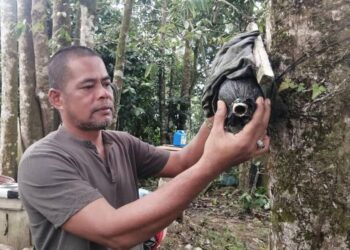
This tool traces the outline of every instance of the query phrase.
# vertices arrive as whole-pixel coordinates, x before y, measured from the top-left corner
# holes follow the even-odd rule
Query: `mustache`
[[[100,105],[99,105],[93,108],[92,108],[91,112],[93,113],[101,110],[110,109],[111,109],[113,113],[115,110],[113,103],[105,103]]]

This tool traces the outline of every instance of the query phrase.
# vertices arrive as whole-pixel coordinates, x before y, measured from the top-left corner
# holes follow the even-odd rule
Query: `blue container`
[[[184,147],[186,144],[186,134],[184,130],[178,130],[174,133],[173,140],[173,145],[179,147]]]

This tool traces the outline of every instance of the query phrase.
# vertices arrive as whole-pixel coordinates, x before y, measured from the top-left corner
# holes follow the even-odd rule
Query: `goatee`
[[[86,131],[92,131],[105,130],[108,126],[112,124],[112,122],[111,120],[107,120],[103,122],[90,122],[82,123],[78,124],[79,128]]]

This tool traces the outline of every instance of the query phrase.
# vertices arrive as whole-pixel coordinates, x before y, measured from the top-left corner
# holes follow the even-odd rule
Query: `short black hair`
[[[82,46],[78,46],[74,45],[74,46],[65,47],[57,51],[50,59],[48,65],[48,73],[49,87],[56,89],[62,89],[66,80],[68,74],[68,70],[67,65],[70,59],[76,57],[96,56],[102,59],[100,55],[96,52],[88,47]]]

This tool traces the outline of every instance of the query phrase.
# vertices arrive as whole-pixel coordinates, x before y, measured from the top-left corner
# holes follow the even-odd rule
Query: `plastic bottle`
[[[184,130],[178,130],[174,133],[173,140],[173,145],[179,147],[184,147],[186,144],[186,134]]]

